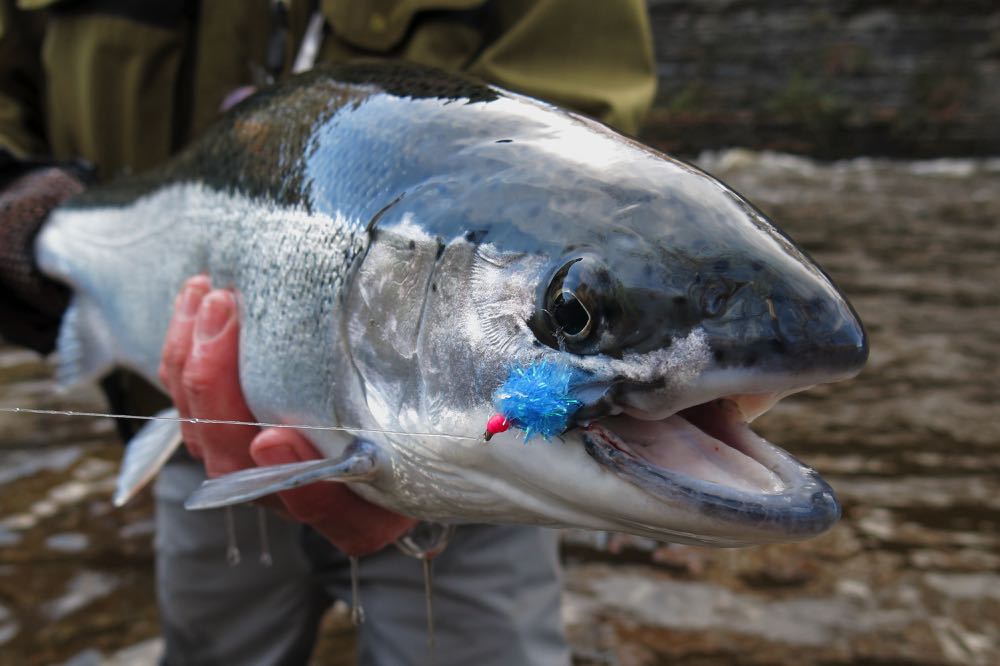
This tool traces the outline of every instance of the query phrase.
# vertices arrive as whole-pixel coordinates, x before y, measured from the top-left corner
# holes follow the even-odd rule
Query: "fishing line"
[[[363,433],[455,439],[477,442],[489,441],[493,435],[506,431],[512,426],[523,431],[526,444],[537,433],[547,440],[564,432],[571,426],[573,414],[584,404],[576,397],[574,389],[584,380],[581,371],[544,359],[526,366],[511,366],[507,378],[493,394],[494,406],[500,411],[488,419],[483,435],[479,437],[435,432],[422,432],[324,425],[293,424],[156,415],[151,416],[67,410],[42,409],[22,407],[0,407],[0,413],[25,413],[60,416],[79,416],[202,424],[215,424],[322,431],[335,431],[357,434]]]
[[[67,410],[40,409],[20,407],[0,407],[1,413],[18,413],[59,416],[74,416],[97,417],[146,421],[166,421],[199,424],[214,424],[252,426],[264,428],[286,428],[290,429],[360,433],[400,435],[427,437],[435,437],[473,441],[482,441],[482,437],[472,437],[463,435],[436,433],[358,428],[339,426],[330,426],[274,423],[247,421],[159,416],[148,416]]]
[[[428,648],[433,650],[435,646],[435,638],[433,612],[432,597],[433,575],[433,560],[429,557],[421,558],[425,597],[426,614],[428,638]]]
[[[239,565],[241,561],[241,555],[237,541],[235,523],[235,519],[232,506],[226,506],[224,510],[225,527],[227,539],[226,558],[230,567],[234,567]]]
[[[256,509],[258,522],[258,531],[260,543],[260,548],[259,563],[265,567],[271,567],[273,563],[267,526],[267,512],[264,507],[258,505]]]
[[[359,556],[349,556],[351,593],[351,601],[350,618],[354,626],[356,627],[363,623],[365,618],[364,610],[361,605],[359,560]]]

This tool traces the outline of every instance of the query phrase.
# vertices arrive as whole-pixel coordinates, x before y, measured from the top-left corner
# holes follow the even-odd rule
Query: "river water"
[[[788,398],[759,420],[758,431],[819,469],[837,491],[846,508],[843,521],[829,533],[806,543],[717,551],[581,532],[564,533],[565,589],[564,615],[577,664],[636,666],[652,664],[1000,664],[1000,266],[1000,160],[905,162],[863,160],[826,164],[793,157],[735,150],[702,156],[698,162],[751,198],[817,259],[850,297],[871,334],[872,360],[859,378]],[[154,664],[159,651],[152,574],[152,526],[148,496],[120,511],[108,502],[120,448],[108,420],[0,414],[0,664]],[[31,353],[0,345],[0,404],[66,409],[104,409],[103,400],[95,390],[55,394],[47,365]],[[314,663],[352,664],[353,634],[341,608],[328,616]]]

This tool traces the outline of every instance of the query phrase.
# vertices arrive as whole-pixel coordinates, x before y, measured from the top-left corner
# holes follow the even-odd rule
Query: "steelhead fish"
[[[263,422],[343,426],[366,431],[303,430],[328,459],[242,472],[210,481],[188,502],[195,509],[225,505],[318,480],[347,482],[365,499],[406,515],[439,522],[516,522],[618,531],[672,541],[728,546],[805,538],[829,528],[841,512],[832,491],[816,472],[753,433],[747,424],[786,394],[856,375],[868,357],[867,337],[854,311],[827,276],[756,208],[717,179],[575,113],[458,76],[403,65],[364,65],[316,70],[257,94],[227,114],[199,140],[162,168],[89,190],[56,210],[38,238],[36,255],[44,271],[74,288],[59,340],[59,376],[67,384],[93,378],[119,364],[154,382],[174,297],[185,279],[201,272],[237,292],[240,308],[240,380],[252,412]],[[563,434],[523,443],[515,429],[483,442],[483,426],[494,411],[493,395],[514,368],[551,363],[582,377],[573,394],[579,406]],[[155,422],[129,446],[118,500],[126,499],[167,458],[179,440],[177,423]]]

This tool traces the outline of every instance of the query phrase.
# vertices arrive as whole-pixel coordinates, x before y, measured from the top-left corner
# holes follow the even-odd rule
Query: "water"
[[[829,165],[786,156],[731,151],[702,157],[705,164],[769,213],[829,271],[857,308],[872,337],[872,362],[858,379],[789,398],[759,420],[760,432],[819,469],[836,489],[845,506],[845,520],[823,537],[799,544],[721,551],[603,535],[566,533],[563,545],[567,568],[564,613],[577,664],[716,664],[822,663],[1000,664],[1000,371],[1000,161],[883,162],[864,159]],[[120,512],[109,505],[111,483],[120,447],[107,420],[0,414],[0,644],[3,657],[19,664],[101,663],[128,655],[129,663],[154,663],[158,648],[152,573],[150,505],[148,494]],[[99,394],[90,391],[55,397],[46,366],[30,353],[0,346],[0,403],[59,409],[104,410]],[[315,663],[352,664],[353,634],[345,605],[325,620]]]

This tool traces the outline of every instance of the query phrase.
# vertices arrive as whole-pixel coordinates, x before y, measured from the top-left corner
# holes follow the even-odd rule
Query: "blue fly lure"
[[[490,419],[485,436],[487,440],[494,434],[513,426],[523,431],[525,443],[537,433],[546,439],[561,434],[569,427],[571,418],[583,403],[572,395],[573,387],[581,382],[581,373],[573,369],[556,363],[544,360],[525,367],[512,367],[506,380],[494,394],[494,404],[499,414]]]

